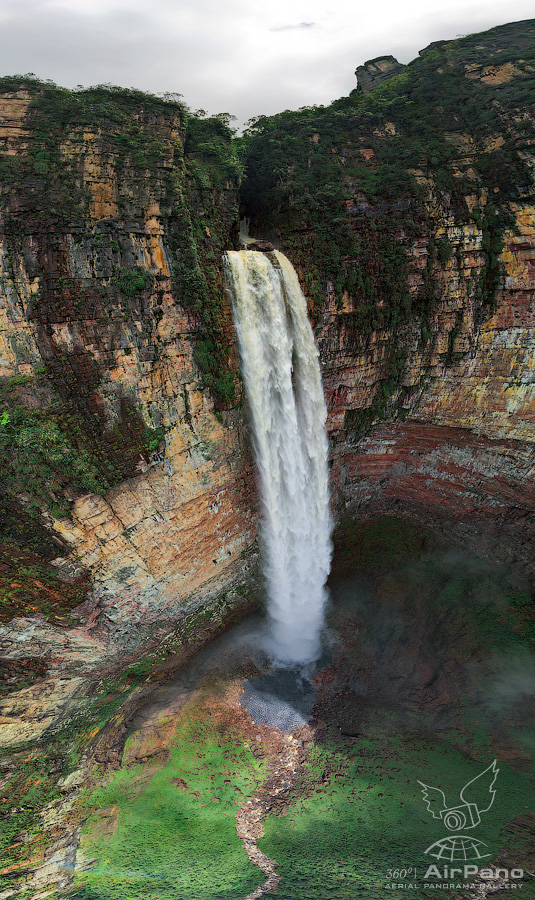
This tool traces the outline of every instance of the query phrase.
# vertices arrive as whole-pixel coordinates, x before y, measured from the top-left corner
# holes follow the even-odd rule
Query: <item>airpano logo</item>
[[[491,765],[470,781],[461,789],[459,796],[460,802],[450,806],[443,791],[439,788],[430,786],[418,781],[422,788],[423,798],[428,810],[433,818],[442,820],[445,827],[451,832],[460,832],[473,829],[480,824],[482,815],[488,812],[494,803],[496,793],[494,786],[499,770],[494,759]],[[490,855],[484,842],[471,835],[456,833],[443,838],[433,843],[425,850],[425,854],[449,862],[465,862],[471,860],[479,860]]]
[[[442,890],[492,890],[490,892],[523,889],[525,876],[535,877],[535,873],[516,867],[510,869],[490,865],[482,861],[491,856],[488,845],[473,834],[472,830],[481,824],[482,819],[494,804],[496,793],[494,786],[499,772],[496,759],[490,765],[462,787],[457,798],[450,804],[442,790],[419,781],[426,806],[433,819],[440,821],[450,833],[431,844],[424,852],[427,856],[436,859],[440,864],[428,862],[427,870],[422,875],[418,865],[388,870],[385,888],[389,890],[415,890],[423,876],[423,889]]]

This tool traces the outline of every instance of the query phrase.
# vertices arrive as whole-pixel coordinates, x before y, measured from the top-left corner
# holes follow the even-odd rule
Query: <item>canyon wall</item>
[[[386,510],[417,518],[433,529],[530,572],[533,568],[535,213],[533,181],[535,134],[535,23],[527,21],[429,48],[400,74],[333,104],[257,120],[245,137],[233,142],[225,117],[203,118],[190,114],[176,97],[158,98],[104,86],[75,93],[27,79],[2,79],[0,107],[0,270],[2,289],[0,340],[1,502],[2,660],[42,660],[53,693],[59,672],[82,675],[162,640],[192,609],[203,608],[215,618],[255,593],[257,500],[230,311],[223,285],[222,252],[238,245],[240,153],[246,167],[240,210],[252,218],[251,230],[287,253],[299,272],[320,349],[328,411],[333,510],[367,516]],[[65,609],[65,622],[46,598],[62,595],[62,585],[79,585]],[[4,722],[21,722],[34,700],[7,707]]]
[[[60,629],[43,620],[37,591],[28,612],[15,604],[12,583],[31,588],[28,566],[16,565],[17,554],[28,551],[69,581],[90,572],[90,592],[81,608],[84,655],[78,645],[71,655],[74,666],[94,666],[96,658],[131,652],[141,643],[165,633],[194,606],[238,602],[235,590],[255,575],[256,490],[240,399],[229,306],[223,291],[222,251],[234,244],[238,231],[237,184],[239,169],[224,119],[197,120],[177,101],[106,88],[77,94],[32,82],[4,85],[0,105],[1,180],[0,263],[1,286],[0,369],[2,414],[2,561],[8,594],[4,617],[16,616],[4,630],[2,649],[5,659],[31,655],[68,657]]]
[[[243,191],[253,229],[283,248],[298,267],[304,291],[308,294],[322,360],[331,446],[333,501],[339,516],[344,511],[364,516],[384,509],[415,518],[480,552],[517,563],[522,571],[533,573],[535,438],[535,209],[533,171],[535,163],[535,62],[533,50],[535,22],[523,22],[457,41],[434,44],[400,74],[365,94],[354,94],[329,106],[256,120],[249,135],[249,168]],[[267,176],[269,160],[277,167],[277,179]]]

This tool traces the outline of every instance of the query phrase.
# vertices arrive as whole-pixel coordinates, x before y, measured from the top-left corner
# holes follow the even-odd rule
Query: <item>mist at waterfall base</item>
[[[266,632],[261,641],[274,663],[287,668],[311,667],[321,654],[321,637],[327,600],[326,582],[331,562],[331,519],[329,510],[328,451],[325,427],[326,410],[322,387],[318,354],[297,274],[281,252],[229,251],[226,256],[227,275],[242,364],[242,372],[250,415],[252,437],[263,508],[261,527],[264,555],[264,570],[268,600]],[[306,697],[308,684],[297,671],[293,686],[287,685],[290,700],[298,692]],[[273,685],[264,685],[264,693],[275,697]],[[286,684],[287,678],[281,675],[281,684]]]

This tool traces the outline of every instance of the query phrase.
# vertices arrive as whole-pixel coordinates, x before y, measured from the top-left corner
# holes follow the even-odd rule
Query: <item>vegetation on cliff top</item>
[[[157,200],[162,208],[162,219],[167,227],[166,242],[171,252],[172,273],[177,300],[194,316],[197,326],[197,350],[195,357],[207,386],[212,390],[219,407],[234,403],[234,377],[229,368],[230,347],[223,314],[221,273],[221,251],[229,245],[229,232],[237,221],[236,190],[242,171],[232,143],[233,134],[227,113],[205,118],[189,111],[177,94],[158,96],[105,84],[73,92],[30,76],[0,77],[0,93],[7,94],[22,90],[30,95],[27,150],[16,155],[0,155],[0,194],[5,210],[4,233],[14,255],[20,253],[20,240],[30,230],[46,242],[46,232],[65,233],[91,222],[89,194],[82,178],[81,157],[94,138],[102,144],[112,167],[118,216],[114,224],[120,232],[122,220],[143,220],[150,199]],[[36,304],[42,317],[44,304],[56,303],[60,294],[76,294],[75,310],[62,310],[74,317],[86,301],[87,286],[79,285],[66,269],[51,285],[47,295],[39,297]],[[100,289],[115,303],[117,288],[128,297],[138,290],[149,289],[154,279],[151,272],[137,271],[135,283],[118,259],[119,276],[110,278]],[[228,210],[219,208],[224,191],[235,197]]]
[[[535,139],[535,20],[494,29],[489,32],[431,46],[399,74],[365,95],[356,91],[326,107],[309,107],[254,119],[239,142],[246,172],[241,194],[255,232],[272,237],[305,271],[306,290],[318,316],[330,281],[338,301],[345,293],[354,300],[354,311],[342,315],[359,343],[376,330],[388,329],[393,337],[390,370],[384,381],[396,384],[401,371],[396,337],[404,323],[420,321],[422,344],[427,342],[441,272],[453,254],[447,237],[435,234],[443,221],[451,215],[458,226],[472,222],[483,234],[480,278],[469,288],[484,316],[494,309],[501,272],[498,258],[504,229],[514,223],[510,202],[533,194],[533,174],[527,160]],[[416,240],[428,243],[427,265],[416,292],[410,281],[410,251]],[[378,392],[375,414],[384,407]]]
[[[240,143],[247,172],[241,192],[249,213],[261,228],[277,228],[286,244],[314,255],[312,260],[323,276],[338,283],[338,296],[357,267],[363,270],[362,278],[373,277],[365,243],[385,239],[387,231],[402,247],[429,222],[425,201],[429,189],[445,199],[462,221],[472,219],[465,198],[483,186],[493,197],[493,207],[487,211],[493,218],[508,201],[533,190],[532,175],[522,156],[535,136],[532,117],[535,100],[535,20],[490,31],[492,49],[485,44],[486,35],[473,36],[430,49],[409,65],[404,73],[378,86],[368,96],[356,92],[325,107],[310,107],[252,120]],[[503,82],[485,74],[487,64],[496,70],[516,59],[519,71]],[[375,253],[387,270],[395,270],[395,256]],[[367,285],[350,283],[351,291],[367,300]],[[399,305],[406,291],[400,283],[390,306]],[[385,322],[396,313],[388,308],[377,315]],[[346,207],[347,201],[359,197],[363,208]],[[470,149],[461,154],[457,139],[463,139]],[[469,157],[464,171],[462,155]],[[486,296],[485,300],[492,306],[493,296]]]

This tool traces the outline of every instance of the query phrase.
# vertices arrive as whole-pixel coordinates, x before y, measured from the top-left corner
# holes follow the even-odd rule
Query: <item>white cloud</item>
[[[291,30],[300,29],[304,29],[313,27],[317,24],[314,22],[301,22],[294,24],[289,24],[272,27],[270,30],[274,32]]]
[[[424,0],[407,0],[403,5],[386,0],[381,5],[341,0],[326,8],[322,0],[274,0],[266,7],[243,0],[156,0],[147,5],[146,0],[3,0],[0,9],[0,54],[3,75],[29,71],[67,86],[108,82],[154,91],[174,91],[182,93],[191,108],[203,107],[212,112],[227,110],[243,120],[257,114],[330,101],[355,87],[354,69],[368,58],[389,53],[406,63],[431,41],[476,31],[523,18],[533,15],[532,0],[511,0],[506,9],[495,0],[436,0],[432,10]]]

